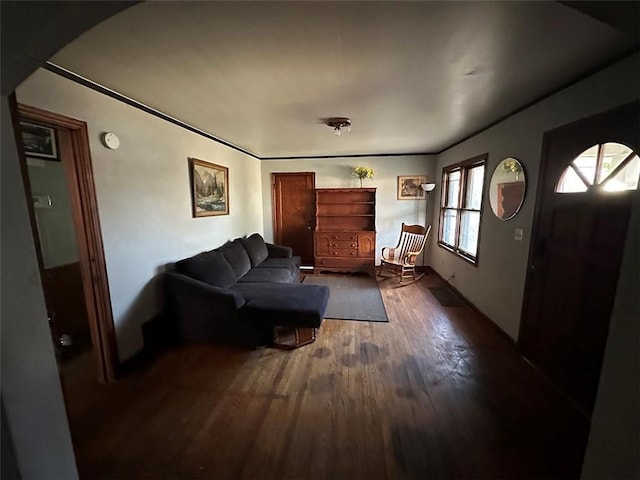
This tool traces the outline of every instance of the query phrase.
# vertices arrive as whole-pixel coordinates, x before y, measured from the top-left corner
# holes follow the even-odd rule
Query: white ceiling
[[[262,158],[277,157],[438,152],[630,49],[638,41],[606,24],[557,2],[147,2],[138,4],[97,25],[57,53],[51,61],[56,64],[224,140]],[[337,138],[322,119],[333,116],[348,116],[353,122],[352,131]]]

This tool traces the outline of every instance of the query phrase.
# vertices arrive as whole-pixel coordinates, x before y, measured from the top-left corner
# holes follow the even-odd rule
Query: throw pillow
[[[175,268],[177,272],[188,276],[195,279],[220,288],[227,288],[235,284],[236,278],[234,272],[222,253],[213,251],[204,252],[189,258],[180,261],[175,264]]]
[[[251,268],[251,262],[247,252],[238,239],[231,242],[228,242],[217,250],[223,253],[224,257],[231,266],[236,278],[237,279],[245,275]]]
[[[246,238],[241,238],[240,241],[250,257],[251,265],[253,267],[260,265],[268,256],[268,251],[263,237],[259,233],[255,233]]]

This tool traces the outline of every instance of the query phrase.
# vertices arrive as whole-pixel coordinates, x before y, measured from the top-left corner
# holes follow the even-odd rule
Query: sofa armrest
[[[166,275],[169,289],[173,291],[178,300],[197,300],[201,302],[216,304],[225,304],[233,307],[237,309],[241,308],[246,302],[241,293],[231,289],[216,287],[176,272],[168,272]]]
[[[265,243],[268,252],[268,256],[272,258],[288,258],[292,257],[293,253],[292,248],[287,246],[277,245],[271,244],[269,243]]]
[[[247,302],[242,294],[234,290],[216,287],[175,272],[168,272],[165,276],[165,294],[168,312],[175,320],[182,339],[192,341],[212,341],[231,333],[230,330],[237,327],[239,317],[237,311]]]

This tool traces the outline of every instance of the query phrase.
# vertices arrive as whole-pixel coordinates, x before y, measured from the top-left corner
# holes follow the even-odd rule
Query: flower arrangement
[[[362,187],[362,183],[363,179],[368,178],[372,178],[375,174],[375,173],[373,169],[369,167],[358,166],[353,169],[352,175],[360,180],[360,187]]]
[[[522,167],[520,163],[516,160],[515,159],[511,159],[503,162],[502,167],[504,171],[514,173],[519,173],[522,171]]]
[[[506,172],[510,173],[514,173],[516,181],[519,181],[519,176],[523,169],[521,163],[514,159],[505,160],[502,164],[502,169]]]

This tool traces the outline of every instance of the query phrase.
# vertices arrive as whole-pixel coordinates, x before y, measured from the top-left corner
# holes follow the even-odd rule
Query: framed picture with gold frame
[[[228,168],[198,159],[190,158],[190,178],[192,198],[192,212],[194,218],[229,214],[229,201],[228,188],[229,184],[228,175]]]
[[[398,176],[397,197],[398,200],[410,200],[425,199],[425,193],[420,184],[426,183],[426,176],[416,175],[409,175],[407,176]]]

